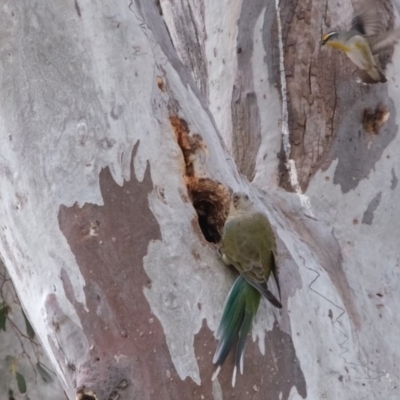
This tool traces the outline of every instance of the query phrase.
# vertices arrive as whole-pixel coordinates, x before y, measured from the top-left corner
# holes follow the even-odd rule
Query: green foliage
[[[26,393],[27,389],[27,387],[25,379],[23,375],[18,372],[17,371],[15,375],[17,382],[18,388],[21,394]]]
[[[27,335],[32,339],[35,337],[35,330],[34,332],[33,328],[30,323],[23,310],[22,309],[22,313],[25,321]]]
[[[18,388],[21,394],[26,393],[27,389],[27,386],[25,378],[19,371],[19,362],[18,358],[8,355],[4,358],[10,369],[12,376],[14,376],[16,380]]]
[[[9,312],[10,309],[6,302],[1,302],[0,305],[0,332],[1,330],[5,331],[6,329],[5,330],[7,316]]]

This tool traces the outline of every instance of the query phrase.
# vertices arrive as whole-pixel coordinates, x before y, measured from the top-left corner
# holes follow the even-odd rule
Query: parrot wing
[[[239,218],[233,220],[226,224],[223,237],[223,246],[224,258],[228,264],[232,264],[245,278],[248,282],[270,301],[275,307],[282,308],[281,304],[268,288],[267,283],[271,270],[278,289],[279,297],[281,296],[274,253],[275,251],[275,240],[273,232],[267,218],[262,213],[256,213],[249,216]]]
[[[268,287],[268,280],[266,279],[263,281],[258,281],[248,274],[243,274],[243,275],[247,281],[263,295],[271,304],[280,309],[282,306],[281,302],[274,295]],[[274,252],[271,252],[271,267],[273,279],[279,295],[279,299],[281,299],[281,293],[276,262],[275,260],[275,256]]]

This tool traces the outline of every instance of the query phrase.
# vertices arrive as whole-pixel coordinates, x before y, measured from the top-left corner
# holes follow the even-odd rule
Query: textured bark
[[[353,9],[349,2],[323,3],[304,0],[273,2],[259,0],[123,1],[56,0],[50,3],[3,1],[0,56],[2,72],[0,178],[1,253],[19,296],[70,399],[224,399],[228,398],[293,399],[398,399],[398,292],[398,168],[397,107],[400,97],[394,63],[399,61],[398,49],[386,59],[389,82],[385,85],[363,86],[355,81],[357,70],[344,56],[319,47],[320,35],[335,25],[348,23]],[[244,373],[231,388],[232,358],[228,359],[217,380],[211,382],[215,335],[224,299],[236,275],[220,262],[216,249],[227,212],[231,190],[244,190],[270,219],[277,234],[283,309],[279,312],[263,302],[246,349]],[[395,23],[391,7],[386,8],[388,19]]]
[[[291,149],[290,158],[295,161],[299,182],[303,191],[307,188],[312,175],[322,167],[326,170],[333,159],[342,157],[345,152],[341,147],[343,135],[339,135],[340,130],[345,130],[352,136],[355,129],[362,129],[361,123],[363,110],[368,107],[374,107],[390,102],[387,85],[368,86],[362,85],[356,80],[365,78],[343,53],[320,48],[321,34],[337,28],[345,29],[349,28],[353,11],[352,5],[346,2],[334,4],[327,2],[299,1],[281,1],[282,34],[284,42],[284,65],[288,94],[289,121]],[[393,26],[393,10],[390,1],[383,1],[380,8],[389,28]],[[339,172],[335,182],[348,186],[346,192],[357,185],[353,178],[346,177]],[[366,168],[367,161],[358,148],[350,157],[362,160],[357,169],[364,169],[367,176],[371,168]],[[292,191],[289,177],[285,173],[281,178],[280,185]],[[390,51],[381,56],[381,64],[385,65],[390,58]],[[368,164],[373,165],[382,154],[377,153]],[[345,120],[349,119],[354,120],[356,115],[357,124],[352,121],[352,126]],[[386,141],[386,146],[393,138],[393,134]],[[273,40],[278,41],[276,35]]]

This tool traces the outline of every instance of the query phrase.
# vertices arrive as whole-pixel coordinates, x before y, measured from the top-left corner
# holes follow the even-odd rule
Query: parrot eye
[[[235,208],[238,208],[240,204],[242,196],[241,193],[236,192],[235,194],[234,192],[232,199],[232,203]]]
[[[245,196],[244,194],[244,199],[247,200],[249,200],[249,196],[246,194]]]

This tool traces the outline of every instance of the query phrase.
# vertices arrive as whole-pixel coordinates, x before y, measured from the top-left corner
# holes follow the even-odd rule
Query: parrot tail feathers
[[[224,362],[239,335],[240,330],[243,322],[245,311],[245,300],[244,293],[246,289],[247,283],[242,276],[239,276],[232,287],[226,298],[220,324],[216,335],[219,342],[212,362],[219,368]]]
[[[225,334],[227,330],[227,326],[232,325],[233,311],[238,301],[237,297],[238,297],[240,287],[243,285],[242,280],[239,276],[233,285],[228,293],[224,302],[223,308],[223,312],[217,332],[216,339],[220,339]]]
[[[257,307],[253,308],[251,307],[247,307],[241,329],[239,333],[239,336],[236,353],[236,357],[234,370],[232,378],[232,387],[235,387],[236,377],[237,370],[239,370],[241,375],[243,375],[244,356],[245,352],[245,348],[247,337],[250,331],[252,326],[252,322],[258,309],[259,302],[258,300]]]
[[[230,352],[234,344],[237,343],[236,360],[232,381],[232,385],[235,385],[237,369],[239,368],[240,372],[243,373],[243,362],[246,339],[251,328],[253,319],[257,312],[261,297],[261,295],[241,274],[235,282],[226,299],[220,324],[218,331],[217,337],[219,341],[213,360],[213,362],[217,367],[212,377],[213,381],[218,375],[222,365]]]
[[[219,367],[223,364],[231,349],[237,337],[239,329],[232,324],[232,325],[227,327],[223,333],[222,332],[221,338],[218,344],[216,352],[213,359],[213,363],[218,367]],[[239,323],[239,328],[240,328],[241,323]]]

